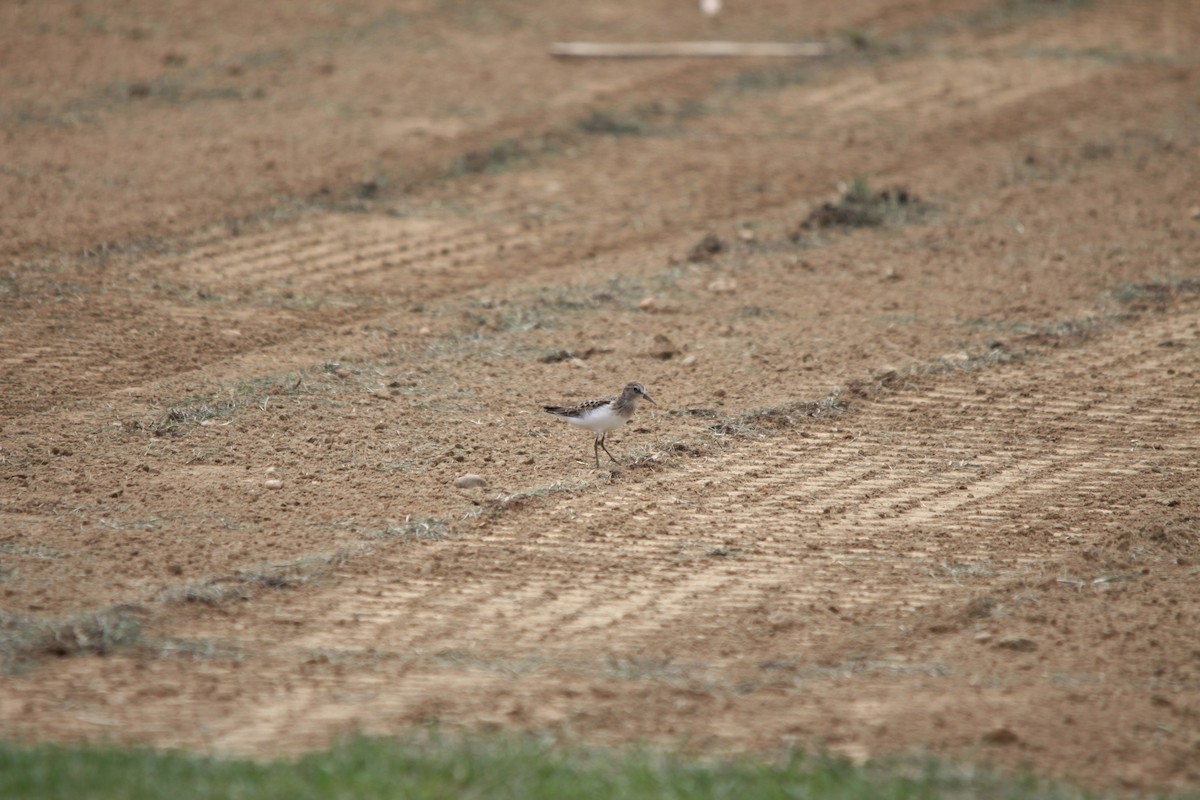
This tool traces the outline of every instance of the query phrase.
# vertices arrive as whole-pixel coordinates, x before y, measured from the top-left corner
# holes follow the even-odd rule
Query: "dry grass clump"
[[[132,605],[119,605],[62,618],[44,618],[33,616],[0,613],[0,665],[10,668],[45,657],[67,657],[79,655],[105,655],[120,649],[136,645],[141,641],[143,609]]]

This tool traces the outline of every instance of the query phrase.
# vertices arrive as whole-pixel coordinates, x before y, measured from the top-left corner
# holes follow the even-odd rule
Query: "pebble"
[[[658,304],[656,298],[651,296],[645,298],[638,303],[638,308],[643,311],[651,312],[656,310]]]
[[[717,278],[708,284],[708,291],[717,294],[734,294],[737,290],[737,281],[731,278]]]
[[[269,489],[273,489],[277,490],[282,488],[283,484],[282,480],[276,479],[269,479],[264,482],[264,486]]]
[[[476,474],[465,474],[454,479],[454,485],[458,488],[467,489],[487,486],[486,480],[481,476]]]

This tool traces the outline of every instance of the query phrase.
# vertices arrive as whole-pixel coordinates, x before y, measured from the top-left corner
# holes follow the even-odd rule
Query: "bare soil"
[[[99,739],[265,756],[319,747],[348,732],[524,730],[590,744],[654,742],[691,751],[772,753],[784,747],[825,748],[857,758],[920,752],[1061,776],[1101,789],[1200,789],[1200,258],[1200,5],[1182,2],[877,0],[758,3],[705,20],[690,3],[362,3],[215,3],[163,12],[159,3],[9,4],[0,9],[0,545],[0,736],[21,740]],[[828,39],[837,52],[806,62],[724,60],[554,61],[544,52],[551,40]],[[609,394],[637,380],[657,399],[608,441],[621,462],[594,469],[590,438],[542,413],[539,407]],[[455,488],[463,474],[482,475],[484,488]]]

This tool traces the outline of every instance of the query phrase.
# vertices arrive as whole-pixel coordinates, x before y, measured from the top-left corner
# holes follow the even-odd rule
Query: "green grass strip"
[[[769,762],[747,760],[693,760],[647,751],[621,752],[554,748],[530,739],[512,737],[459,741],[434,738],[426,741],[355,738],[294,760],[257,761],[115,747],[42,745],[29,747],[0,743],[0,797],[30,800],[77,798],[165,798],[187,800],[194,798],[305,800],[309,798],[510,798],[514,800],[612,798],[702,798],[916,800],[920,798],[1041,799],[1094,797],[1080,790],[1026,776],[1013,777],[926,760],[906,760],[857,766],[833,757],[793,755]]]

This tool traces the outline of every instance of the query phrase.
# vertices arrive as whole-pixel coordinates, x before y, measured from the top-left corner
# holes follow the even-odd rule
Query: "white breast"
[[[580,417],[564,419],[571,424],[598,433],[605,433],[621,427],[629,418],[615,414],[610,405],[605,405],[594,409],[590,410]]]

